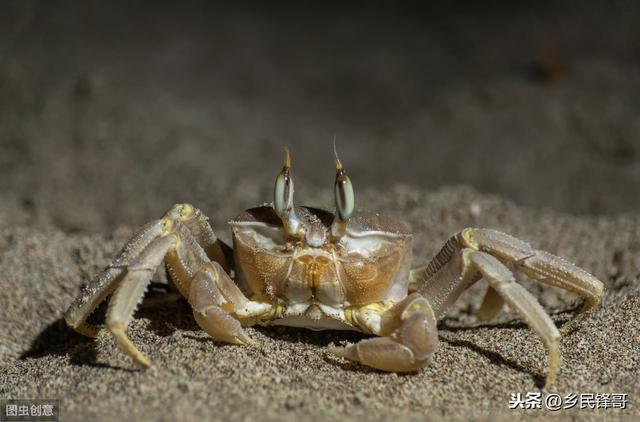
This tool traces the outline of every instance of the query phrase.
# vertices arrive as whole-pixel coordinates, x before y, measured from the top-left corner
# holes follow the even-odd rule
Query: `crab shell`
[[[229,223],[232,229],[236,270],[236,282],[248,297],[265,299],[284,308],[281,318],[269,323],[277,325],[298,326],[313,329],[356,329],[345,316],[345,309],[377,303],[394,302],[401,300],[407,295],[411,256],[412,236],[406,225],[393,219],[372,213],[359,213],[350,218],[345,235],[336,244],[330,241],[329,232],[334,215],[326,210],[308,207],[296,207],[295,211],[304,228],[305,236],[299,240],[288,239],[281,220],[270,205],[247,210]]]

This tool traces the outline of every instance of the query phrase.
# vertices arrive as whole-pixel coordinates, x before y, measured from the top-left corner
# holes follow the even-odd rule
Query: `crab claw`
[[[196,321],[203,330],[212,337],[217,340],[233,344],[248,345],[255,344],[255,341],[251,339],[242,327],[239,321],[217,306],[210,306],[201,310],[194,309],[193,313]]]
[[[330,347],[329,351],[335,355],[384,371],[395,372],[408,372],[417,370],[427,365],[438,348],[439,343],[435,316],[428,301],[418,293],[413,293],[386,311],[382,315],[379,335],[386,336],[362,340],[354,344],[350,344],[345,347]]]

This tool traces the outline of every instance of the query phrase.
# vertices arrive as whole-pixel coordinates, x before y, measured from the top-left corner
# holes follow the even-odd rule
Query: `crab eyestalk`
[[[352,184],[343,167],[338,157],[334,143],[334,149],[336,164],[336,176],[334,189],[336,212],[330,230],[331,240],[335,243],[339,242],[346,232],[346,228],[350,217],[353,212],[355,203],[353,188]]]
[[[285,154],[284,165],[276,180],[274,190],[274,199],[273,206],[276,213],[282,221],[284,226],[285,231],[290,238],[301,239],[304,235],[303,227],[296,215],[293,203],[294,186],[291,174],[291,168],[289,151],[285,148]]]

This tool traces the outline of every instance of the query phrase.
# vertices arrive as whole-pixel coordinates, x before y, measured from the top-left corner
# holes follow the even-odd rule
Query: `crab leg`
[[[489,253],[505,263],[513,263],[516,269],[532,278],[549,285],[565,289],[577,294],[584,299],[583,305],[573,320],[563,328],[563,334],[584,318],[587,314],[598,302],[604,291],[604,284],[591,274],[560,257],[547,252],[533,249],[528,243],[498,231],[486,229],[466,229],[461,234],[462,239],[469,247]]]
[[[94,277],[87,285],[71,305],[65,316],[67,324],[81,334],[94,338],[98,331],[97,327],[89,325],[85,321],[95,309],[108,295],[112,293],[119,284],[126,271],[127,265],[133,260],[155,239],[162,234],[164,226],[163,220],[157,220],[147,224],[138,230],[124,246],[110,265]]]
[[[533,295],[515,281],[513,274],[507,267],[494,257],[486,253],[465,249],[463,253],[463,260],[467,271],[480,273],[487,281],[493,290],[503,298],[519,315],[542,339],[549,352],[547,377],[545,387],[552,385],[555,381],[556,375],[560,364],[559,343],[561,336],[554,323]]]
[[[463,284],[449,285],[452,280],[456,279],[460,268],[460,250],[466,248],[489,253],[506,265],[513,265],[515,269],[540,282],[574,292],[584,299],[584,304],[572,321],[563,328],[563,333],[584,318],[586,312],[596,305],[604,290],[603,283],[588,272],[561,258],[544,251],[536,250],[528,243],[495,230],[467,228],[450,239],[427,267],[412,271],[411,280],[416,289],[431,301],[438,319],[444,316],[445,311],[474,280],[468,280]],[[502,308],[502,300],[490,286],[478,315],[482,319],[490,319]]]
[[[127,268],[126,273],[115,291],[107,312],[106,326],[113,336],[122,350],[130,356],[137,363],[144,367],[148,367],[151,365],[147,358],[138,350],[125,334],[125,330],[136,308],[141,301],[152,276],[168,251],[176,246],[178,239],[173,233],[153,240],[148,246]]]
[[[109,266],[99,273],[91,280],[72,304],[65,315],[67,324],[81,334],[94,338],[98,331],[98,327],[92,326],[85,322],[89,316],[103,300],[117,288],[126,272],[127,267],[153,240],[166,233],[179,221],[193,233],[193,239],[209,256],[213,260],[220,262],[225,270],[232,269],[230,248],[217,239],[206,218],[201,211],[189,204],[176,204],[165,215],[162,219],[153,221],[141,227],[123,247]]]
[[[449,307],[460,295],[466,289],[482,277],[487,281],[492,292],[487,294],[481,310],[485,309],[486,313],[495,313],[495,308],[502,305],[503,301],[507,302],[519,315],[525,323],[541,337],[549,352],[548,368],[545,386],[553,385],[560,363],[558,344],[561,336],[551,319],[534,296],[516,282],[512,272],[502,263],[498,259],[487,253],[476,251],[470,248],[464,248],[453,254],[448,262],[441,266],[439,270],[422,286],[421,293],[428,297],[438,317],[443,317]]]
[[[435,315],[426,299],[417,293],[413,293],[382,314],[378,330],[374,328],[372,332],[383,337],[362,340],[346,347],[333,347],[329,350],[337,355],[383,371],[398,372],[414,371],[425,366],[430,360],[431,355],[436,351],[439,343],[438,339]]]
[[[218,263],[210,262],[189,231],[185,226],[176,223],[168,235],[154,240],[137,259],[128,266],[127,273],[116,290],[107,313],[107,328],[113,335],[121,349],[131,357],[135,362],[144,367],[150,367],[150,362],[133,344],[126,336],[125,330],[137,305],[141,300],[148,284],[157,267],[165,260],[175,284],[192,305],[196,321],[203,330],[218,340],[238,344],[250,344],[251,340],[242,328],[240,322],[229,313],[236,311],[236,306],[246,305],[247,299],[229,277]]]
[[[586,311],[590,309],[596,304],[603,292],[603,284],[590,274],[574,265],[554,255],[534,249],[527,243],[500,232],[484,229],[465,229],[450,239],[426,268],[412,272],[411,278],[419,293],[428,298],[438,319],[442,318],[452,303],[471,285],[481,278],[485,278],[490,285],[479,312],[480,318],[491,318],[501,309],[503,302],[507,302],[536,333],[541,336],[549,352],[549,360],[546,385],[551,385],[554,381],[560,362],[558,343],[561,336],[554,324],[534,296],[516,282],[511,272],[505,265],[511,264],[515,268],[541,282],[566,289],[579,294],[584,298],[585,302],[574,322],[581,319]]]
[[[485,296],[479,309],[476,315],[479,320],[484,321],[488,321],[492,319],[501,311],[504,304],[504,301],[498,292],[494,288],[489,285],[485,294]]]
[[[188,299],[194,310],[194,316],[199,325],[214,338],[226,342],[249,344],[251,340],[242,329],[240,319],[248,326],[258,318],[270,313],[271,305],[249,301],[226,273],[222,265],[230,261],[215,262],[211,260],[204,249],[224,252],[224,247],[215,237],[205,217],[190,204],[175,205],[163,218],[148,224],[138,231],[115,258],[112,264],[98,276],[85,288],[80,296],[70,307],[65,316],[67,323],[82,334],[95,335],[97,329],[86,324],[85,320],[90,314],[109,294],[114,293],[107,312],[106,327],[114,337],[119,347],[141,366],[149,368],[150,362],[135,346],[126,335],[125,330],[143,297],[151,278],[159,266],[165,261],[174,283],[183,296]]]
[[[175,221],[180,221],[189,231],[193,238],[204,251],[211,260],[220,263],[225,271],[233,270],[233,252],[231,248],[223,242],[217,238],[204,213],[190,204],[177,204],[164,216]]]

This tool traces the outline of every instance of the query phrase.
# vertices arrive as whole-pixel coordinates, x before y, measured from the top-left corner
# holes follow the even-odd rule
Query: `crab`
[[[561,333],[535,297],[516,281],[513,271],[518,271],[542,283],[576,293],[584,300],[573,319],[563,327],[563,333],[580,320],[597,304],[604,291],[603,283],[586,271],[555,255],[533,248],[529,243],[492,229],[466,228],[450,237],[428,265],[412,269],[412,234],[404,223],[376,213],[354,213],[355,201],[352,183],[336,153],[335,212],[293,204],[294,189],[289,151],[285,150],[284,165],[276,179],[273,202],[247,210],[229,222],[233,240],[233,249],[216,237],[205,215],[191,204],[176,204],[161,218],[145,225],[136,232],[107,267],[87,284],[65,314],[66,323],[82,335],[95,336],[100,328],[86,321],[100,303],[110,297],[105,326],[123,352],[145,369],[152,364],[127,337],[126,330],[156,270],[164,263],[172,282],[192,307],[195,321],[211,338],[223,342],[242,345],[254,344],[243,327],[280,325],[319,330],[352,330],[376,336],[343,347],[329,346],[333,354],[383,371],[398,372],[417,371],[429,363],[439,344],[437,323],[465,290],[482,278],[488,282],[488,289],[476,316],[483,321],[494,318],[506,302],[534,332],[541,337],[548,352],[545,387],[554,384],[560,365],[559,345]]]

